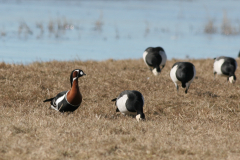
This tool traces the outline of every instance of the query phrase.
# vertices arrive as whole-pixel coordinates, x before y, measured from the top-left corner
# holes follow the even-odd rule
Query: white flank
[[[148,66],[148,64],[146,62],[146,57],[148,53],[146,50],[143,54],[143,59],[146,65]]]
[[[213,67],[213,72],[215,72],[220,75],[222,75],[223,74],[221,70],[221,67],[224,62],[224,59],[219,59],[221,60],[215,60]]]
[[[165,53],[166,52],[160,51],[159,52],[160,56],[162,57],[162,61],[160,65],[161,66],[165,65],[166,63],[167,57]]]
[[[56,109],[52,104],[51,107],[51,108],[57,111],[58,111],[57,107]]]
[[[122,98],[117,99],[117,103],[116,104],[118,108],[121,113],[129,113],[129,112],[126,107],[126,102],[128,98],[128,97],[126,94],[121,97]]]
[[[175,83],[179,82],[179,81],[176,76],[176,72],[178,68],[178,65],[176,65],[171,69],[170,74],[170,76],[173,82]]]
[[[161,73],[160,72],[159,73],[155,67],[152,71],[155,76],[157,76]]]
[[[64,93],[64,95],[58,98],[56,102],[56,106],[58,106],[58,103],[62,101],[64,99],[65,95]]]
[[[177,79],[176,75],[176,72],[178,68],[178,65],[176,65],[171,69],[170,74],[170,76],[176,87],[178,87],[177,83],[181,82]]]

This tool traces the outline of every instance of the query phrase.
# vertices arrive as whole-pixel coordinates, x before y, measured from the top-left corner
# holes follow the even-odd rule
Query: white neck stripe
[[[79,77],[75,77],[74,79],[73,77],[73,81],[77,79]]]

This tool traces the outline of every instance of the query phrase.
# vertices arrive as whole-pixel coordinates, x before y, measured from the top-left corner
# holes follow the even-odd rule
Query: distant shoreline
[[[136,58],[120,59],[115,59],[109,58],[111,59],[101,60],[77,60],[79,59],[71,60],[52,60],[44,61],[38,60],[30,62],[15,62],[9,63],[11,62],[0,61],[0,63],[3,63],[11,65],[11,64],[16,65],[28,65],[36,63],[41,63],[58,62],[67,62],[65,63],[70,62],[68,63],[75,62],[98,62],[115,61],[120,61],[137,60],[142,60],[142,58]],[[207,60],[212,59],[212,60],[215,58],[173,58],[169,60],[166,61],[183,61],[200,60]],[[237,56],[236,59],[238,58]]]

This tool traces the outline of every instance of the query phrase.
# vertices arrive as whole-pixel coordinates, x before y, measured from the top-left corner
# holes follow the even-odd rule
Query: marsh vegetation
[[[220,33],[227,36],[239,35],[240,33],[240,25],[239,21],[238,23],[232,23],[230,19],[229,19],[226,11],[225,13],[224,11],[223,16],[222,22],[220,26],[218,26],[214,23],[214,19],[210,18],[206,24],[204,30],[205,33],[210,34],[216,33]]]

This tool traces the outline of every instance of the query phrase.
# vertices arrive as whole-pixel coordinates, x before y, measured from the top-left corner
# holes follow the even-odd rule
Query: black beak
[[[80,72],[78,75],[78,77],[80,77],[86,75],[83,71],[81,76]]]

